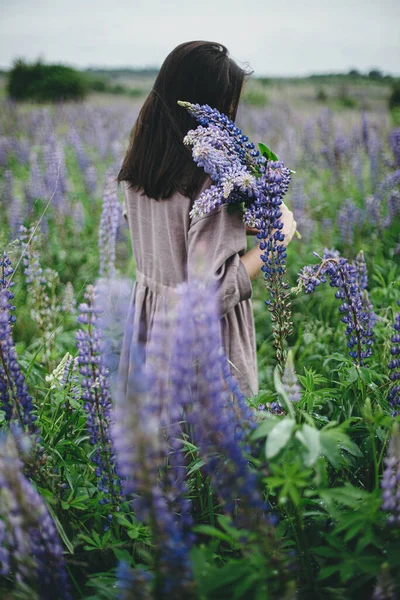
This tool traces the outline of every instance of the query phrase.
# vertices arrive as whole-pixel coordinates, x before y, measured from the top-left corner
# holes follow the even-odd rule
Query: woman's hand
[[[283,243],[286,247],[289,244],[295,233],[297,225],[293,215],[292,211],[290,211],[286,205],[282,201],[281,208],[282,215],[280,219],[283,224],[282,232],[285,236]]]
[[[280,219],[283,224],[282,232],[285,236],[284,243],[285,247],[289,244],[296,230],[297,225],[293,215],[292,211],[290,211],[286,205],[282,202],[280,209],[281,209],[282,215]],[[251,235],[256,235],[259,233],[259,229],[246,226],[246,234]]]

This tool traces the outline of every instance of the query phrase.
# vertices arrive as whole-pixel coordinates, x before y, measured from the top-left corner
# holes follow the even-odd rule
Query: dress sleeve
[[[245,267],[240,258],[246,250],[246,231],[240,212],[227,213],[227,205],[222,205],[207,215],[193,220],[188,233],[188,281],[199,273],[199,264],[203,265],[210,281],[216,284],[221,316],[233,309],[240,302],[252,297],[252,287],[250,278]]]

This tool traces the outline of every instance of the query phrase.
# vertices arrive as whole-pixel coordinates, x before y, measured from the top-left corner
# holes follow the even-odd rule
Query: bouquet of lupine
[[[191,212],[191,217],[201,216],[207,214],[222,204],[227,204],[242,211],[245,225],[259,230],[257,236],[260,240],[261,257],[264,263],[262,268],[270,298],[267,302],[274,325],[274,340],[278,362],[282,367],[285,361],[284,348],[284,340],[291,332],[291,321],[288,283],[284,281],[286,266],[286,248],[284,244],[283,224],[281,220],[283,198],[289,187],[291,172],[266,145],[260,143],[258,150],[245,134],[225,115],[207,105],[192,104],[188,102],[178,101],[200,124],[195,130],[190,130],[184,138],[184,143],[192,147],[192,156],[197,165],[210,175],[213,184],[203,192],[195,202]]]

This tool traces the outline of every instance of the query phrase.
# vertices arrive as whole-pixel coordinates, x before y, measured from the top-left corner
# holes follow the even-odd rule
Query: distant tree
[[[46,65],[39,61],[33,64],[29,64],[19,58],[14,64],[8,75],[7,91],[9,96],[15,100],[19,101],[30,100],[40,102],[67,100],[80,100],[84,98],[88,91],[88,84],[85,76],[81,73],[70,67],[58,64]]]
[[[389,107],[391,110],[396,109],[400,109],[400,83],[398,82],[392,87],[392,91],[390,96],[389,99]]]
[[[352,78],[358,78],[362,76],[359,70],[355,69],[351,69],[348,73],[348,76]]]
[[[374,69],[370,71],[369,71],[368,75],[369,79],[374,80],[381,80],[383,77],[383,72],[378,69]]]

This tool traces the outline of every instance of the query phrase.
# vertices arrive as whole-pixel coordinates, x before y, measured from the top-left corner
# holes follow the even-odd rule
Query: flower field
[[[400,132],[374,87],[364,89],[365,109],[308,103],[303,88],[280,90],[264,108],[242,103],[236,122],[254,142],[266,141],[292,173],[284,201],[293,210],[301,239],[293,238],[284,256],[285,285],[277,279],[282,263],[265,262],[264,274],[253,283],[253,303],[257,340],[260,392],[247,400],[241,395],[221,350],[217,301],[201,281],[180,284],[175,310],[156,325],[146,368],[140,347],[131,347],[129,364],[118,365],[121,346],[129,337],[133,316],[130,302],[135,271],[128,228],[122,215],[121,194],[115,181],[140,105],[119,96],[51,106],[19,105],[1,100],[0,131],[0,597],[6,600],[111,599],[131,600],[394,599],[400,595]],[[265,252],[279,251],[268,243],[268,229],[264,227]]]

